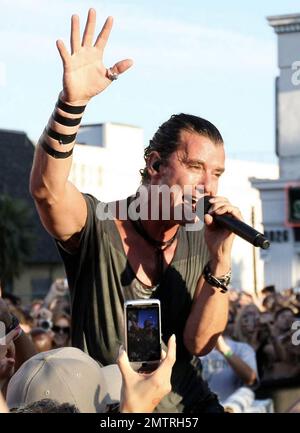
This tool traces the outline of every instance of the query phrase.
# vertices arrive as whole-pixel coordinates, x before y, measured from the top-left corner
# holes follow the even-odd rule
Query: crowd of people
[[[230,296],[230,309],[229,320],[232,321],[232,335],[235,340],[249,344],[254,350],[256,354],[258,377],[263,381],[276,380],[282,378],[292,378],[300,375],[300,341],[296,342],[297,323],[300,319],[300,292],[296,289],[290,288],[279,293],[275,291],[275,286],[268,286],[263,289],[259,297],[250,294],[246,292],[238,292],[231,289]]]
[[[24,332],[29,335],[35,347],[37,352],[41,352],[62,347],[66,347],[70,345],[71,328],[70,305],[68,286],[65,279],[57,279],[51,286],[48,293],[44,299],[35,299],[28,305],[23,305],[20,298],[12,294],[4,294],[3,297],[8,305],[10,312],[17,317]]]
[[[288,379],[300,377],[300,345],[297,338],[293,338],[298,328],[292,325],[300,321],[300,292],[296,289],[291,289],[278,293],[272,285],[263,289],[259,296],[230,288],[230,306],[227,326],[223,334],[219,338],[215,349],[207,355],[200,358],[203,377],[207,380],[211,389],[216,393],[223,404],[237,391],[241,390],[247,396],[250,391],[245,390],[244,386],[255,392],[255,388],[265,382],[272,381],[283,378]],[[46,357],[55,349],[67,348],[71,346],[71,333],[70,302],[68,286],[65,279],[57,279],[51,286],[48,293],[44,299],[36,299],[27,305],[22,304],[21,299],[15,295],[7,293],[2,296],[10,313],[17,317],[23,331],[29,338],[32,343],[37,354],[44,353]],[[3,386],[5,379],[11,379],[15,372],[15,352],[14,345],[10,344],[6,353],[1,355],[0,364],[0,382]],[[53,399],[30,407],[25,411],[79,411],[78,406],[73,410],[71,405],[61,406]],[[120,374],[115,374],[116,384],[113,394],[115,399],[114,403],[118,402],[118,393],[120,389]],[[75,353],[76,363],[85,355],[77,349],[79,353]],[[59,354],[59,364],[65,352]],[[20,372],[17,379],[20,384]],[[29,374],[27,368],[25,376]]]
[[[0,336],[0,412],[35,413],[73,413],[86,412],[90,413],[119,412],[123,413],[144,412],[152,412],[158,403],[171,389],[170,379],[176,356],[176,340],[174,335],[169,339],[167,353],[163,352],[161,363],[155,371],[147,373],[147,377],[136,372],[131,367],[127,354],[122,346],[115,364],[104,367],[81,350],[71,346],[70,300],[68,287],[65,279],[57,279],[51,286],[46,298],[33,300],[29,305],[24,305],[18,296],[8,293],[2,293],[0,300],[0,323],[6,323],[9,316],[14,318],[19,324],[10,331],[6,325],[6,336]]]

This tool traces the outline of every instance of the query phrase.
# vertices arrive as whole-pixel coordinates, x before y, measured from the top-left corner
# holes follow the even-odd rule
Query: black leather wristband
[[[63,145],[72,143],[76,138],[77,133],[68,135],[59,133],[53,130],[52,128],[48,127],[45,130],[48,135],[59,142],[59,144]]]
[[[221,293],[224,293],[228,291],[227,285],[228,286],[229,285],[231,278],[231,271],[229,271],[226,275],[219,277],[215,277],[212,273],[211,271],[209,262],[208,262],[205,267],[203,271],[203,275],[206,282],[211,285],[211,286],[216,287],[221,289]]]
[[[67,113],[72,114],[82,114],[84,111],[86,107],[87,106],[74,106],[67,104],[64,102],[59,98],[56,105],[59,108]]]
[[[80,124],[82,117],[73,119],[62,116],[56,111],[55,110],[52,116],[55,121],[60,124],[64,126],[73,127],[71,126],[76,126]]]
[[[51,156],[56,159],[63,159],[67,158],[71,156],[73,152],[73,147],[70,151],[64,152],[57,151],[49,146],[44,140],[41,140],[40,144],[44,151]]]

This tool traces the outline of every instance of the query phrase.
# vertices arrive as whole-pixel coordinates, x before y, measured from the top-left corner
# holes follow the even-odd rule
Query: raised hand
[[[78,15],[73,15],[71,21],[71,55],[67,50],[63,41],[59,39],[56,44],[62,60],[64,69],[63,76],[63,88],[62,99],[71,104],[85,105],[92,97],[100,93],[104,90],[111,84],[112,80],[108,78],[107,69],[103,63],[103,53],[111,31],[113,23],[113,17],[107,18],[98,36],[94,45],[93,44],[94,35],[96,24],[96,11],[93,9],[89,9],[88,16],[82,40],[80,40],[80,25]],[[129,58],[118,62],[110,69],[112,73],[121,74],[131,67],[133,62]]]

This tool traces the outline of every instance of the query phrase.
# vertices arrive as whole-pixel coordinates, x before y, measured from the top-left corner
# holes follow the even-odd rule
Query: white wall
[[[73,163],[69,179],[77,186],[80,191],[90,193],[103,201],[111,201],[125,197],[135,192],[139,184],[140,180],[139,169],[144,166],[143,157],[143,130],[139,128],[126,125],[108,123],[101,125],[101,129],[98,124],[94,128],[88,128],[91,137],[91,141],[95,139],[95,134],[103,134],[97,137],[97,142],[102,143],[102,147],[90,145],[76,145],[74,149],[73,158]],[[85,131],[84,139],[89,143],[89,137]]]
[[[258,231],[263,232],[262,219],[262,212],[260,196],[258,190],[252,187],[249,179],[251,177],[276,179],[278,176],[278,166],[274,164],[270,164],[250,161],[234,160],[226,160],[226,170],[221,178],[218,195],[227,197],[233,205],[237,206],[241,210],[244,220],[247,224],[252,225],[251,212],[253,206],[255,219],[255,227]],[[241,289],[251,292],[254,292],[254,282],[253,249],[252,245],[240,238],[236,236],[233,247],[233,270],[232,286]],[[256,261],[257,269],[256,267],[257,289],[260,290],[264,287],[264,270],[263,261],[260,256],[260,249],[255,248]]]

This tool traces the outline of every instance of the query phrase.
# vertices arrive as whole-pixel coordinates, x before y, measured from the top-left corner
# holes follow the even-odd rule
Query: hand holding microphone
[[[212,215],[213,221],[216,225],[225,228],[230,231],[241,237],[253,245],[265,249],[269,248],[270,244],[269,240],[261,233],[257,231],[253,228],[242,221],[234,217],[232,214],[226,213],[222,214],[214,213]],[[209,213],[211,206],[213,209],[213,203],[210,203],[210,200],[214,198],[210,196],[204,196],[204,214]]]

